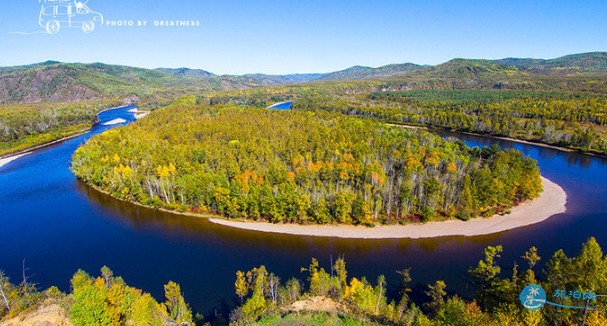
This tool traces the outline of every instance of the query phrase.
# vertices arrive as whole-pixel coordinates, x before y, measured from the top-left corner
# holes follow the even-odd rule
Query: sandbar
[[[23,156],[28,154],[30,153],[22,153],[24,154],[20,154],[4,158],[0,158],[0,167],[1,167],[6,164]]]
[[[552,216],[566,211],[567,194],[559,185],[543,177],[542,178],[543,192],[539,198],[521,204],[510,209],[511,213],[502,216],[498,215],[488,218],[476,218],[468,221],[452,220],[441,222],[432,222],[424,224],[394,225],[370,227],[345,225],[309,225],[287,224],[276,224],[260,222],[237,221],[213,218],[209,219],[212,223],[248,230],[297,235],[348,238],[373,239],[408,238],[426,238],[446,236],[475,236],[496,233],[542,222]]]
[[[103,125],[108,126],[108,125],[112,125],[124,123],[126,122],[126,120],[121,118],[119,118],[103,123]]]

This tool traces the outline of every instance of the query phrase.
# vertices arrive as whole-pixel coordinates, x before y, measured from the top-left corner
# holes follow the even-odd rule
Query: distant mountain
[[[517,67],[488,60],[476,59],[462,59],[458,58],[439,65],[426,67],[416,71],[409,75],[420,75],[430,77],[455,78],[460,78],[486,76],[500,76],[527,75],[527,72]]]
[[[307,74],[292,74],[282,75],[282,76],[287,78],[287,79],[292,81],[295,83],[301,83],[313,81],[319,79],[324,74],[316,73],[309,73]]]
[[[355,66],[344,70],[323,74],[294,74],[282,75],[248,74],[240,76],[218,76],[202,69],[168,68],[148,69],[99,63],[86,64],[49,61],[30,65],[10,67],[0,67],[0,103],[24,103],[44,101],[76,101],[96,99],[114,99],[135,96],[169,97],[181,94],[197,94],[203,91],[241,89],[321,81],[386,80],[386,86],[380,89],[393,90],[420,88],[510,88],[543,89],[555,84],[553,78],[561,76],[597,76],[601,78],[607,76],[607,52],[594,52],[566,56],[550,60],[536,59],[506,58],[498,60],[456,59],[434,66],[423,66],[410,63],[386,65],[378,68]],[[561,89],[566,80],[559,80]],[[588,84],[585,89],[592,90],[592,85]]]
[[[182,77],[193,77],[204,78],[217,76],[210,72],[200,69],[178,68],[158,68],[153,70],[171,75]]]
[[[302,83],[313,81],[318,79],[323,74],[299,74],[277,75],[255,74],[246,74],[241,77],[251,78],[266,86],[271,86],[291,84]]]
[[[247,79],[252,83],[259,84],[262,86],[273,86],[309,82],[317,79],[323,74],[301,74],[273,75],[263,74],[257,73],[259,74],[247,74],[239,76],[227,75],[219,76],[227,78]],[[217,75],[201,69],[177,68],[156,68],[155,71],[181,77],[191,77],[200,78],[217,77]]]
[[[402,75],[423,69],[424,66],[408,63],[404,64],[394,64],[383,66],[378,68],[374,68],[363,66],[354,66],[343,70],[325,74],[319,77],[317,80],[321,81],[341,81],[352,80],[367,79],[387,77]]]
[[[533,73],[545,75],[566,75],[603,73],[607,72],[607,52],[593,52],[570,55],[548,60],[538,59],[533,59],[507,58],[494,61],[496,62],[518,67]]]
[[[0,75],[17,71],[40,67],[41,67],[58,64],[61,62],[55,61],[47,61],[45,62],[28,65],[19,66],[5,67],[0,67]]]
[[[26,66],[0,68],[0,103],[28,103],[44,101],[57,102],[70,102],[86,100],[111,99],[122,98],[133,95],[142,96],[154,96],[159,93],[178,94],[186,92],[193,93],[211,90],[222,90],[250,88],[263,86],[257,81],[249,81],[241,77],[225,77],[191,78],[180,77],[149,69],[97,63],[89,64],[75,64],[47,62]]]

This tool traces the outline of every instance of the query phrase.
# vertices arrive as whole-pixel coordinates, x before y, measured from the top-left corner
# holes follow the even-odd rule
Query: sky
[[[46,0],[2,0],[0,15],[0,66],[22,65],[51,60],[66,62],[99,62],[148,68],[169,67],[185,67],[202,69],[218,74],[266,73],[271,74],[304,73],[322,73],[344,69],[356,65],[376,67],[393,63],[439,64],[457,58],[496,59],[510,57],[554,58],[569,54],[607,50],[607,0],[502,1],[384,0],[309,0],[291,1],[261,0],[170,0],[164,1],[136,0],[82,0],[90,9],[103,15],[104,25],[97,24],[93,32],[86,34],[81,28],[64,26],[55,34],[48,34],[39,24],[41,6]],[[190,21],[195,26],[155,26],[161,21]],[[131,20],[134,26],[115,26]],[[137,26],[140,21],[147,21],[146,26]],[[84,19],[78,16],[72,20]]]

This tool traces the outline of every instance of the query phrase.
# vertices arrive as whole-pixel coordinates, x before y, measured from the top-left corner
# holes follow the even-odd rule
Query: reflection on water
[[[492,144],[496,144],[503,148],[515,148],[527,155],[529,155],[530,150],[538,150],[538,151],[543,160],[565,156],[570,167],[586,168],[595,162],[604,166],[607,165],[607,161],[603,158],[598,158],[594,156],[566,150],[559,150],[561,149],[547,147],[540,144],[536,145],[528,145],[524,143],[493,138],[488,136],[460,134],[456,132],[452,132],[441,130],[431,130],[429,131],[437,134],[445,138],[450,138],[466,140],[466,142],[469,146],[480,147],[490,146]]]
[[[236,270],[248,270],[262,264],[285,280],[294,276],[304,281],[308,276],[301,273],[300,268],[309,265],[312,257],[317,258],[326,270],[337,256],[345,255],[349,276],[367,276],[373,283],[378,275],[384,274],[389,284],[389,295],[397,295],[400,280],[396,271],[410,266],[414,285],[413,299],[425,300],[426,284],[444,280],[450,293],[471,296],[473,289],[469,286],[467,270],[483,257],[483,248],[489,245],[504,245],[504,252],[501,259],[504,273],[508,274],[515,262],[524,264],[520,256],[532,246],[536,246],[545,263],[556,249],[562,248],[570,255],[576,253],[587,238],[594,235],[603,247],[607,247],[607,186],[606,159],[490,138],[441,132],[443,136],[456,136],[472,146],[485,146],[496,143],[505,148],[513,147],[536,159],[544,175],[562,186],[568,194],[567,212],[538,224],[496,234],[473,237],[456,236],[414,240],[410,239],[366,240],[295,236],[234,229],[214,224],[205,219],[176,215],[133,205],[117,200],[90,188],[76,179],[68,169],[72,153],[90,134],[35,152],[0,169],[0,237],[4,250],[0,254],[0,267],[14,280],[20,279],[22,262],[25,258],[33,279],[42,288],[55,285],[68,292],[70,278],[79,267],[95,275],[103,265],[109,266],[129,284],[144,289],[160,299],[164,298],[162,285],[172,280],[181,284],[187,299],[198,312],[209,313],[214,309],[227,309],[238,302],[233,290]],[[102,113],[102,122],[117,119],[134,120],[126,108]],[[92,133],[105,130],[99,126]]]

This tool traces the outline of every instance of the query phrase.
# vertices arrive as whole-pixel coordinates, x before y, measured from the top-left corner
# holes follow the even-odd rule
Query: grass
[[[347,316],[342,316],[321,312],[318,313],[312,313],[290,314],[280,317],[268,317],[259,321],[252,325],[261,326],[285,326],[289,325],[302,326],[346,326],[375,326],[380,324],[370,323]]]

